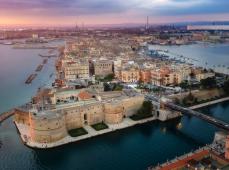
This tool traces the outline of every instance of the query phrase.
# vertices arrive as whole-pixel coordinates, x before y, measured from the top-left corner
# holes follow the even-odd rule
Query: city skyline
[[[109,24],[139,24],[146,23],[146,16],[149,16],[149,20],[150,24],[162,24],[166,23],[206,21],[229,21],[229,10],[227,7],[229,2],[225,0],[216,1],[212,0],[138,0],[129,0],[125,1],[117,0],[69,0],[65,1],[57,0],[39,0],[35,1],[23,0],[0,0],[0,26],[14,26],[18,25],[37,26],[69,26],[77,24],[81,26],[82,22],[86,26]]]

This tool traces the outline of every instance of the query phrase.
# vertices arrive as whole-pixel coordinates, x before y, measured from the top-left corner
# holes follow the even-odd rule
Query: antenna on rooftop
[[[146,26],[146,30],[150,29],[149,28],[149,17],[147,15]]]
[[[78,31],[79,28],[77,23],[76,21],[75,27],[75,31]]]

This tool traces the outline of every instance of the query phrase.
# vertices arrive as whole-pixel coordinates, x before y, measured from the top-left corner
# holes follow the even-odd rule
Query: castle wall
[[[16,122],[28,125],[30,125],[29,120],[29,112],[22,111],[18,109],[15,109],[15,114],[14,119]]]
[[[137,113],[137,112],[141,107],[143,103],[144,99],[144,96],[134,96],[136,97],[128,98],[123,100],[122,103],[124,110],[124,115],[127,117],[131,116],[136,113]]]
[[[106,123],[113,124],[121,123],[123,119],[123,110],[122,103],[120,102],[114,103],[116,102],[112,102],[110,103],[106,103],[104,104],[105,120]]]
[[[37,116],[36,114],[32,113],[29,114],[30,126],[30,136],[33,141],[41,143],[48,143],[59,140],[63,138],[67,135],[67,133],[65,125],[65,120],[64,116],[60,114],[56,114],[50,113],[50,114],[46,116],[42,115]]]
[[[60,140],[68,135],[67,131],[73,129],[82,127],[86,125],[92,125],[97,123],[104,122],[110,124],[115,124],[123,122],[123,116],[130,116],[136,113],[139,108],[141,107],[144,100],[144,96],[137,96],[129,98],[119,98],[115,100],[112,100],[104,102],[97,101],[97,102],[78,105],[72,107],[59,109],[57,110],[53,110],[49,112],[48,111],[36,113],[22,112],[24,111],[17,110],[15,114],[15,121],[19,123],[27,124],[29,127],[29,133],[28,138],[31,138],[32,141],[40,143],[48,143]]]
[[[103,121],[104,120],[104,116],[103,105],[99,102],[97,102],[97,103],[80,106],[74,107],[75,108],[66,109],[65,112],[66,126],[68,130],[77,128],[81,127],[85,125],[92,125]]]

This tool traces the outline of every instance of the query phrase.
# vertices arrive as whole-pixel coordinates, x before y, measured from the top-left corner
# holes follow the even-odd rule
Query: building
[[[63,69],[64,79],[68,81],[73,81],[79,79],[89,79],[90,75],[89,74],[89,63],[88,61],[72,60],[74,61],[69,61],[65,63],[64,62]]]
[[[229,136],[226,137],[225,150],[225,157],[228,161],[229,159]]]
[[[192,30],[204,31],[213,30],[228,31],[229,29],[229,25],[189,25],[187,26],[187,30],[193,31]]]
[[[110,74],[113,74],[113,61],[107,60],[98,60],[94,61],[94,74],[95,76],[99,76],[104,77]]]
[[[198,69],[199,68],[195,69],[191,72],[195,75],[196,80],[200,82],[202,79],[207,79],[208,78],[215,77],[215,73],[211,71],[208,70]]]
[[[126,83],[135,83],[139,81],[140,79],[140,71],[138,67],[130,66],[131,67],[127,67],[123,69],[120,71],[120,75],[119,80]]]
[[[142,81],[144,83],[150,83],[151,81],[151,71],[148,69],[143,69],[141,70],[140,71],[140,81]]]
[[[68,131],[74,129],[82,127],[88,125],[92,125],[98,123],[104,122],[108,124],[116,124],[121,123],[124,117],[130,116],[136,113],[139,108],[141,107],[144,100],[144,96],[135,92],[130,90],[124,91],[92,93],[87,89],[83,89],[79,90],[66,90],[48,92],[50,98],[47,97],[45,101],[46,105],[41,110],[39,105],[34,104],[31,106],[26,106],[15,109],[15,121],[20,124],[24,124],[28,128],[29,134],[28,138],[33,142],[42,143],[49,143],[53,142],[58,141],[68,136]],[[50,108],[46,106],[49,104],[55,107]],[[36,103],[42,103],[41,101]]]

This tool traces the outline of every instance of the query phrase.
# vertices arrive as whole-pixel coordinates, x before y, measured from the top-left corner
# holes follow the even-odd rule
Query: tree
[[[226,82],[225,80],[224,87],[223,88],[226,94],[229,95],[229,80],[227,80]]]
[[[111,91],[111,88],[109,84],[108,83],[104,83],[104,91]]]
[[[209,77],[205,79],[202,79],[200,82],[202,87],[205,88],[212,88],[216,87],[216,81],[215,77]]]
[[[104,80],[107,81],[112,81],[114,78],[114,74],[112,74],[114,73],[110,74],[104,77]]]
[[[119,84],[115,84],[113,90],[114,91],[122,91],[123,89],[123,85]]]
[[[152,104],[150,101],[144,101],[142,107],[138,110],[138,114],[151,114],[153,109]]]
[[[188,82],[189,81],[184,81],[180,83],[180,87],[183,89],[187,89],[189,87]]]

